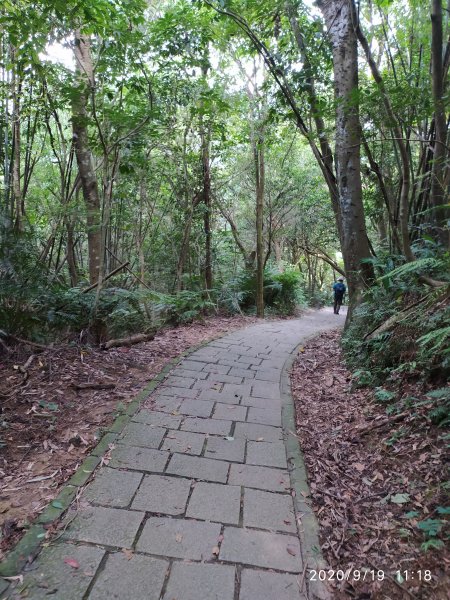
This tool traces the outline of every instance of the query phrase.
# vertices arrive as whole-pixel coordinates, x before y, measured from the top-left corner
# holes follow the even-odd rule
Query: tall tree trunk
[[[264,257],[263,226],[264,198],[265,176],[264,142],[261,132],[258,132],[258,137],[254,142],[254,153],[256,181],[256,259],[257,263],[256,270],[256,313],[258,317],[264,318]]]
[[[203,220],[204,222],[205,246],[205,253],[204,276],[206,289],[212,289],[213,283],[212,260],[212,240],[211,217],[211,209],[212,205],[211,198],[210,154],[210,128],[205,128],[204,116],[201,112],[200,119],[201,153],[202,159],[203,196],[204,212]],[[202,70],[202,74],[206,85],[206,79],[208,71],[208,59],[205,55]]]
[[[76,262],[75,248],[74,237],[74,224],[67,217],[66,222],[67,236],[66,247],[66,251],[69,274],[70,277],[71,287],[76,287],[78,283],[78,274]]]
[[[447,247],[449,242],[449,231],[442,226],[447,212],[443,207],[446,195],[445,184],[445,169],[447,130],[444,95],[443,62],[443,28],[442,5],[441,0],[432,0],[431,5],[432,40],[431,46],[432,52],[432,84],[434,105],[435,135],[434,152],[432,173],[431,196],[432,205],[434,209],[434,222],[438,239]]]
[[[362,261],[370,257],[370,250],[367,236],[362,198],[361,172],[360,157],[361,133],[357,95],[358,87],[358,70],[357,41],[352,21],[352,10],[349,3],[333,0],[326,2],[320,0],[319,6],[324,16],[332,45],[334,73],[334,84],[336,104],[336,138],[335,155],[342,238],[341,244],[352,307],[356,304],[365,285],[374,276],[371,265]]]
[[[75,32],[74,51],[78,84],[72,103],[72,122],[73,140],[82,189],[87,211],[87,227],[89,266],[89,278],[91,284],[97,282],[100,275],[101,259],[103,251],[101,228],[101,205],[97,179],[93,164],[92,154],[89,146],[87,125],[88,119],[87,107],[89,95],[94,90],[94,74],[89,37],[78,30]]]
[[[10,52],[13,65],[11,82],[12,90],[12,136],[13,148],[12,171],[12,195],[14,211],[14,228],[19,232],[23,230],[23,220],[24,210],[21,185],[21,115],[20,108],[21,86],[20,78],[17,72],[17,65],[15,60],[16,52],[12,46]]]

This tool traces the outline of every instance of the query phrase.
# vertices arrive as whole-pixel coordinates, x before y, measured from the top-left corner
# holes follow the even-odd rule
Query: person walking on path
[[[341,306],[343,302],[346,291],[346,287],[344,283],[344,278],[340,277],[337,282],[333,284],[334,298],[334,314],[338,314]]]

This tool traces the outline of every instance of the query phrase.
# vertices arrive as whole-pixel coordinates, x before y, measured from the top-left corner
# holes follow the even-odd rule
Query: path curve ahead
[[[345,315],[337,316],[326,310],[306,312],[300,319],[262,322],[229,334],[197,350],[180,362],[146,404],[152,407],[139,410],[124,430],[112,453],[108,466],[101,467],[81,498],[77,514],[56,544],[44,549],[25,578],[28,599],[83,600],[301,600],[306,599],[304,563],[312,553],[303,531],[302,515],[297,515],[294,505],[292,473],[302,467],[290,449],[294,438],[287,431],[295,428],[284,367],[292,361],[296,348],[310,336],[344,324]],[[308,597],[313,598],[315,590],[310,588]]]

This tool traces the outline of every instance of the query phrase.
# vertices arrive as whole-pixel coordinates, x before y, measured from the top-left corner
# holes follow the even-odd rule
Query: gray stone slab
[[[210,401],[200,400],[195,400],[185,399],[181,404],[178,410],[180,414],[185,415],[197,416],[202,417],[210,417],[214,406],[214,402]]]
[[[182,431],[169,431],[163,443],[162,450],[168,451],[172,453],[178,452],[177,453],[197,455],[201,455],[206,435]]]
[[[229,374],[230,375],[237,377],[249,379],[253,379],[255,376],[255,372],[248,368],[248,369],[242,368],[245,366],[243,365],[240,367],[234,367],[230,369]]]
[[[243,523],[245,527],[253,527],[277,531],[282,531],[296,534],[297,530],[292,496],[247,488],[244,491],[244,518]]]
[[[247,414],[247,407],[231,404],[216,403],[215,410],[214,408],[213,418],[218,419],[224,420],[239,421],[245,422]]]
[[[150,475],[145,477],[133,501],[132,508],[138,510],[149,512],[173,515],[179,515],[184,513],[191,486],[191,480],[157,475]]]
[[[202,480],[225,483],[227,479],[229,463],[200,457],[178,454],[174,454],[166,470],[166,473]]]
[[[234,485],[238,485],[270,491],[287,493],[290,489],[290,481],[289,474],[285,471],[268,467],[249,465],[244,465],[235,463],[231,465],[228,483]]]
[[[287,468],[286,452],[284,442],[265,442],[247,441],[247,452],[246,463],[249,464],[280,468],[285,469]]]
[[[239,600],[306,600],[307,596],[300,592],[298,576],[290,574],[285,574],[263,571],[252,569],[243,569],[241,573],[241,580]]]
[[[221,529],[220,524],[181,519],[157,517],[151,517],[146,522],[136,546],[138,551],[163,556],[195,560],[210,560],[213,556],[213,549],[217,546]]]
[[[224,365],[216,364],[207,364],[203,369],[205,372],[213,374],[226,374],[230,371],[230,367]]]
[[[242,364],[245,364],[257,366],[261,364],[263,359],[259,358],[246,356],[240,356],[238,361]]]
[[[243,377],[237,377],[232,375],[214,374],[210,374],[210,379],[215,382],[217,382],[229,384],[234,384],[238,385],[242,384]]]
[[[168,561],[135,554],[129,558],[123,553],[109,554],[105,565],[98,577],[92,590],[89,595],[89,600],[122,600],[126,599],[139,600],[159,600],[169,563]]]
[[[223,358],[218,361],[218,365],[223,365],[234,368],[245,368],[248,366],[249,370],[250,369],[250,365],[244,364],[240,362],[238,358],[235,360],[230,359],[232,358]]]
[[[169,386],[163,387],[158,388],[158,391],[161,396],[167,396],[183,398],[196,398],[198,394],[198,390],[176,386],[170,385]]]
[[[228,436],[230,432],[232,423],[232,421],[195,418],[186,418],[181,427],[181,430],[218,435]]]
[[[144,517],[144,513],[122,509],[98,507],[83,508],[79,510],[77,515],[64,534],[65,538],[109,546],[123,547],[130,548],[134,541],[137,532]]]
[[[158,412],[153,410],[142,409],[132,417],[132,421],[160,427],[168,428],[173,429],[178,429],[181,422],[181,417],[176,416],[162,412]]]
[[[155,411],[177,415],[177,411],[183,399],[176,396],[163,396],[159,395],[153,400],[152,409]]]
[[[250,384],[244,384],[224,383],[222,392],[230,396],[238,395],[239,396],[250,396],[251,386]]]
[[[112,452],[110,461],[108,466],[114,468],[124,468],[148,472],[163,472],[169,457],[169,453],[158,450],[131,446],[126,446],[118,445]]]
[[[255,380],[252,386],[252,391],[250,395],[254,397],[257,397],[273,399],[280,399],[280,388],[279,383],[257,381]]]
[[[234,566],[208,564],[182,563],[173,563],[165,595],[163,600],[199,600],[202,598],[209,600],[234,600],[235,570]]]
[[[192,370],[184,368],[176,368],[176,369],[172,371],[172,375],[176,376],[177,377],[182,377],[193,378],[194,380],[201,379],[206,379],[208,375],[208,373],[200,371],[201,370]]]
[[[241,405],[250,406],[257,408],[265,409],[270,410],[279,410],[281,413],[281,400],[279,399],[258,398],[249,396],[244,396],[241,400]]]
[[[213,401],[228,404],[239,404],[241,397],[239,394],[233,394],[225,393],[222,391],[212,389],[208,390],[203,390],[199,396],[199,400]]]
[[[45,548],[33,563],[31,572],[25,575],[24,582],[26,589],[26,597],[35,600],[42,600],[51,598],[65,600],[77,600],[83,598],[104,555],[104,550],[96,547],[66,543],[59,543]],[[75,569],[63,561],[70,558],[79,564],[79,568]]]
[[[213,521],[230,524],[239,524],[240,509],[241,487],[235,486],[199,482],[195,484],[185,516],[202,520]]]
[[[209,391],[220,392],[223,386],[221,382],[214,380],[214,376],[210,376],[207,380],[197,380],[193,387],[199,393],[205,391]]]
[[[191,388],[194,383],[196,382],[196,378],[191,378],[180,376],[171,375],[166,379],[164,383],[164,387]]]
[[[301,560],[299,540],[296,536],[259,531],[233,527],[225,527],[224,538],[221,545],[219,559],[221,560],[296,573],[301,571]]]
[[[243,438],[256,441],[278,441],[282,440],[282,429],[275,427],[250,423],[242,423],[240,422],[235,424],[234,438]]]
[[[281,427],[281,409],[273,409],[273,410],[264,408],[250,407],[248,412],[247,421],[254,423],[270,425],[274,426]]]
[[[178,368],[185,369],[193,371],[202,371],[202,369],[208,364],[205,362],[193,360],[192,361],[192,356],[191,354],[191,358],[187,360],[183,360],[178,366]]]
[[[244,461],[246,440],[238,440],[234,439],[228,440],[217,437],[208,438],[204,456],[208,458],[242,463]]]
[[[253,364],[252,368],[256,369],[258,371],[262,372],[266,370],[274,369],[281,370],[286,362],[286,357],[284,356],[275,357],[275,355],[267,358],[260,360],[259,364]]]
[[[122,444],[133,446],[140,446],[150,448],[158,448],[166,432],[164,428],[155,427],[141,423],[132,422],[127,425],[118,441]]]
[[[278,370],[278,368],[265,369],[261,369],[255,372],[254,378],[257,380],[279,383],[281,375],[281,366]]]
[[[113,468],[103,467],[96,475],[92,483],[88,486],[83,495],[83,499],[95,504],[120,508],[128,507],[142,479],[142,473],[127,471],[122,471]]]

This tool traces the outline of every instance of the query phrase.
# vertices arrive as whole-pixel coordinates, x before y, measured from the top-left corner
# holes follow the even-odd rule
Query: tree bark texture
[[[263,226],[264,200],[265,178],[264,145],[264,140],[260,137],[254,143],[255,170],[256,178],[256,260],[257,264],[256,269],[256,311],[258,317],[264,318],[264,264],[265,260],[264,253]]]
[[[435,134],[434,152],[432,173],[431,194],[432,206],[434,210],[434,222],[437,237],[446,247],[449,243],[449,229],[444,227],[444,223],[447,211],[442,207],[446,201],[445,171],[447,131],[447,126],[444,96],[443,33],[443,25],[442,4],[441,0],[432,0],[431,7],[432,38],[431,42],[432,56],[432,85],[434,106]]]
[[[101,229],[101,205],[97,179],[93,164],[92,154],[89,146],[88,133],[88,115],[87,108],[89,95],[94,89],[95,84],[93,64],[90,46],[89,38],[78,30],[75,32],[74,53],[76,61],[77,81],[77,87],[72,104],[72,123],[73,139],[80,180],[87,211],[87,225],[89,268],[89,275],[90,283],[94,284],[99,279],[102,253],[103,249]]]
[[[352,21],[352,10],[349,3],[336,0],[325,2],[321,0],[319,6],[324,16],[332,46],[334,73],[334,83],[336,106],[336,130],[335,157],[342,241],[341,245],[352,306],[356,303],[362,290],[374,274],[371,265],[361,261],[370,257],[370,251],[366,229],[362,197],[360,153],[361,137],[358,100],[358,84],[357,41]]]

